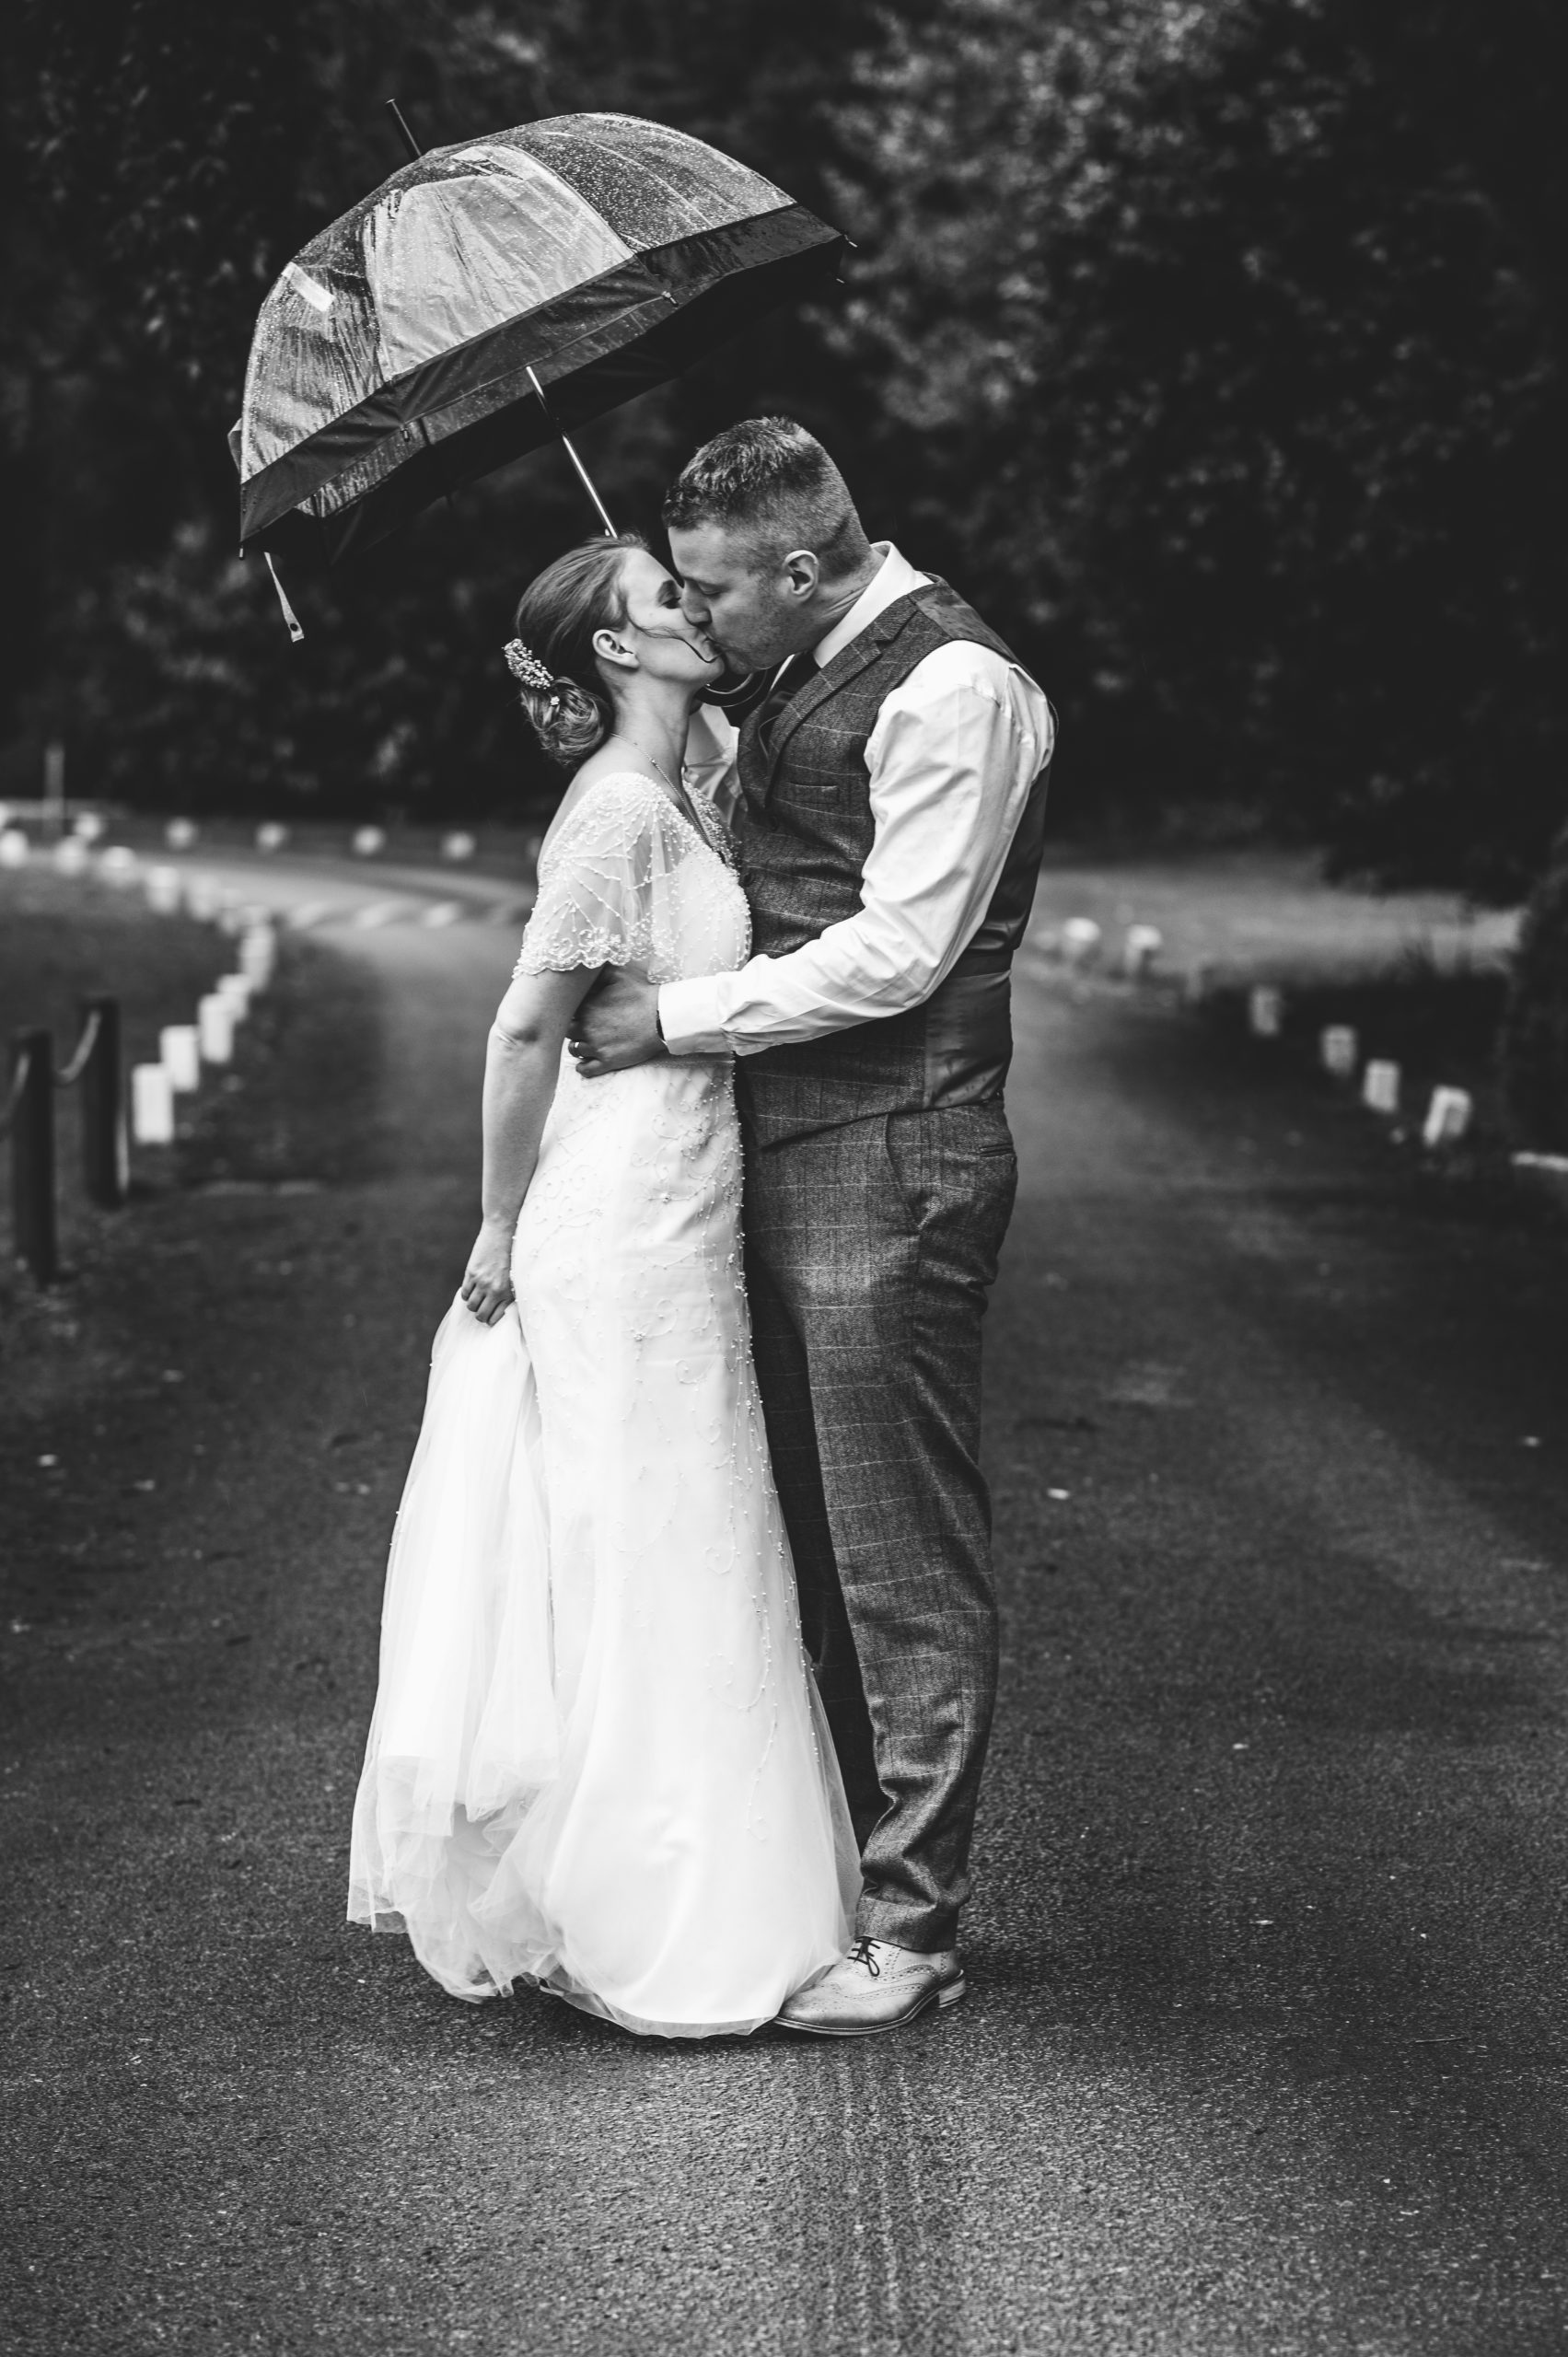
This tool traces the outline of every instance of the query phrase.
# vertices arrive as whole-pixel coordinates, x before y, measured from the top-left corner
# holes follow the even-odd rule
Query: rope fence
[[[129,1160],[121,1046],[121,1012],[117,999],[100,994],[80,1002],[81,1027],[74,1051],[64,1068],[55,1069],[52,1034],[47,1028],[30,1028],[13,1034],[9,1085],[0,1122],[0,1139],[10,1139],[14,1251],[42,1284],[53,1283],[60,1273],[54,1104],[59,1091],[82,1087],[82,1180],[88,1199],[105,1209],[121,1209],[128,1194]]]
[[[0,1111],[0,1142],[9,1135],[27,1085],[30,1069],[30,1049],[22,1049],[14,1052],[12,1074],[6,1101]]]
[[[98,994],[80,1000],[78,1034],[64,1065],[56,1067],[52,1032],[40,1026],[17,1029],[11,1037],[8,1076],[0,1107],[0,1143],[11,1150],[12,1251],[41,1285],[52,1284],[61,1275],[55,1106],[62,1092],[80,1088],[81,1180],[87,1200],[104,1209],[120,1210],[129,1199],[132,1131],[137,1146],[172,1146],[176,1138],[175,1099],[199,1087],[203,1065],[225,1065],[232,1059],[235,1028],[245,1019],[252,996],[270,983],[277,952],[273,924],[255,911],[248,922],[225,911],[226,928],[239,931],[238,971],[226,975],[200,1004],[196,1024],[164,1026],[159,1035],[159,1061],[134,1067],[128,1098],[120,1002],[114,995]]]

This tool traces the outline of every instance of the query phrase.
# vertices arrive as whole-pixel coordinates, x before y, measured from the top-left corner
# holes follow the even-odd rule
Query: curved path
[[[6,1639],[8,2097],[26,2165],[6,2208],[8,2345],[26,2351],[568,2352],[1258,2357],[1266,2352],[1544,2353],[1568,2340],[1562,1910],[1568,1853],[1562,1238],[1495,1227],[1413,1180],[1351,1107],[1244,1061],[1171,1012],[1025,982],[1013,1103],[1026,1179],[992,1332],[990,1435],[1005,1624],[1004,1697],[981,1830],[970,2003],[893,2041],[643,2045],[556,2007],[452,2005],[387,1941],[343,1926],[347,1816],[371,1693],[381,1564],[436,1326],[471,1233],[482,1032],[514,952],[502,927],[402,925],[337,934],[381,979],[388,1016],[388,1164],[373,1179],[317,1196],[168,1200],[137,1212],[139,1248],[102,1274],[100,1387],[56,1433],[47,1405],[8,1453],[18,1483],[59,1453],[60,1586]]]

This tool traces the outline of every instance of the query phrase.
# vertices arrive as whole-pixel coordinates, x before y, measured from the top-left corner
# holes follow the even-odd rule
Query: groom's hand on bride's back
[[[578,1008],[567,1037],[581,1076],[591,1079],[646,1062],[667,1054],[657,1024],[657,987],[638,975],[609,970]]]

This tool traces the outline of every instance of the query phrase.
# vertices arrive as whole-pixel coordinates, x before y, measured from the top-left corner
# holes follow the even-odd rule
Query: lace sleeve
[[[656,982],[679,976],[679,870],[693,846],[690,833],[660,789],[633,772],[604,778],[592,787],[540,858],[538,895],[515,971],[519,975],[636,963]]]

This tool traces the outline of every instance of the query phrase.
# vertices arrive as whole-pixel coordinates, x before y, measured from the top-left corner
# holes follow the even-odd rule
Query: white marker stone
[[[280,822],[266,822],[258,827],[255,839],[258,850],[266,854],[275,853],[285,846],[289,839],[289,828]]]
[[[239,970],[255,988],[264,988],[272,979],[276,958],[276,936],[271,925],[255,925],[241,937],[239,948]]]
[[[177,1025],[165,1027],[159,1032],[160,1060],[172,1089],[179,1094],[195,1091],[200,1083],[200,1044],[196,1026]]]
[[[190,914],[200,922],[208,923],[215,921],[221,912],[222,901],[220,889],[209,877],[194,874],[186,879],[184,898]]]
[[[1372,1059],[1366,1064],[1363,1085],[1363,1100],[1370,1109],[1391,1116],[1399,1111],[1401,1074],[1399,1063],[1388,1060]]]
[[[26,865],[30,853],[30,846],[29,837],[20,829],[6,828],[0,834],[0,868],[17,869]]]
[[[52,857],[55,870],[64,877],[78,877],[86,873],[88,864],[88,852],[86,844],[74,836],[62,838],[54,846]]]
[[[1276,1038],[1280,1036],[1283,1021],[1283,995],[1279,989],[1270,986],[1256,986],[1250,991],[1249,998],[1249,1025],[1253,1036],[1263,1038]]]
[[[1353,1076],[1359,1059],[1359,1044],[1356,1030],[1350,1026],[1329,1026],[1319,1034],[1319,1053],[1323,1068],[1332,1075],[1342,1078]]]
[[[1095,921],[1080,917],[1067,920],[1062,929],[1061,936],[1063,952],[1068,963],[1076,967],[1086,966],[1093,960],[1098,953],[1102,940],[1102,929]]]
[[[99,855],[99,873],[104,880],[115,886],[124,886],[134,882],[139,871],[139,864],[135,853],[126,845],[110,845]]]
[[[1123,944],[1123,969],[1129,979],[1140,979],[1150,971],[1163,946],[1163,937],[1158,929],[1147,924],[1134,924],[1128,929]]]
[[[90,846],[100,839],[106,830],[106,821],[99,813],[89,811],[79,813],[74,823],[74,834],[82,842]]]
[[[387,840],[385,830],[379,827],[367,825],[356,830],[352,838],[352,848],[354,854],[360,857],[376,857],[385,849]]]
[[[215,992],[205,995],[199,1001],[197,1028],[200,1056],[203,1062],[217,1065],[231,1062],[233,1052],[234,1010],[231,1000]]]
[[[145,877],[145,889],[149,907],[158,914],[175,914],[180,910],[181,880],[180,870],[159,865],[149,870]]]
[[[161,1063],[135,1065],[132,1071],[132,1129],[134,1144],[145,1145],[165,1145],[174,1143],[174,1095],[167,1070]]]
[[[221,976],[215,986],[215,994],[229,1004],[236,1021],[242,1019],[248,1014],[251,994],[256,986],[249,977],[240,971]]]
[[[1423,1131],[1423,1143],[1429,1147],[1459,1142],[1469,1131],[1474,1105],[1469,1092],[1458,1087],[1440,1086],[1434,1090]]]
[[[177,851],[190,851],[199,839],[199,830],[194,822],[187,819],[180,818],[169,820],[164,830],[166,842],[169,849]]]

